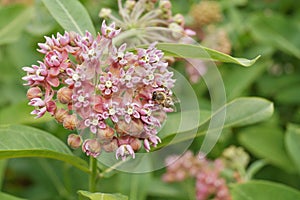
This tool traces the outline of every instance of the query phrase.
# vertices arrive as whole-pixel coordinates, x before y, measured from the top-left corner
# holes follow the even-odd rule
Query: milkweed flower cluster
[[[221,159],[217,159],[213,161],[207,159],[202,155],[194,156],[191,151],[187,151],[184,155],[180,156],[171,156],[166,159],[167,171],[162,177],[163,181],[168,182],[179,182],[184,180],[188,178],[195,178],[196,180],[195,186],[196,190],[196,200],[207,200],[211,199],[216,200],[232,200],[226,181],[226,179],[222,177],[222,173],[225,169],[224,163]]]
[[[184,36],[190,36],[195,35],[195,32],[189,29],[185,28],[185,20],[182,14],[177,14],[173,15],[171,8],[172,8],[172,3],[168,0],[126,0],[124,4],[122,4],[122,0],[118,0],[118,6],[119,16],[113,15],[111,9],[107,8],[102,8],[98,16],[105,19],[109,19],[115,22],[117,26],[122,28],[122,30],[127,31],[133,30],[134,36],[136,35],[134,31],[138,31],[138,29],[145,30],[145,28],[152,28],[155,30],[149,31],[152,29],[147,29],[147,31],[139,31],[138,37],[133,37],[131,41],[135,44],[145,43],[144,44],[153,42],[153,40],[163,42],[173,42]],[[159,28],[164,28],[170,31],[164,33],[168,36],[166,36],[161,32]]]
[[[116,159],[120,157],[124,160],[129,155],[135,158],[135,153],[144,146],[145,151],[149,151],[151,146],[155,146],[161,141],[157,134],[159,128],[166,118],[166,112],[172,112],[173,108],[164,106],[153,98],[153,92],[161,92],[168,96],[172,95],[170,90],[174,85],[173,73],[168,70],[168,65],[163,59],[163,52],[155,48],[155,44],[151,44],[147,49],[138,48],[133,52],[127,52],[125,43],[117,47],[111,41],[122,31],[116,28],[115,24],[108,25],[103,21],[100,33],[94,38],[91,33],[87,32],[83,36],[73,32],[66,32],[62,35],[58,33],[57,36],[46,37],[46,43],[39,43],[38,51],[44,55],[43,61],[38,61],[38,64],[22,68],[28,74],[22,78],[30,88],[27,93],[30,105],[36,107],[31,113],[37,118],[42,117],[46,112],[50,113],[53,117],[67,129],[80,131],[78,135],[74,133],[69,136],[68,143],[73,149],[81,146],[83,151],[88,155],[97,157],[103,150],[107,152],[116,152]]]

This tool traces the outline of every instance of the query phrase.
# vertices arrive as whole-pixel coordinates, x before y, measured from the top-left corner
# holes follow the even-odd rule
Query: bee
[[[168,94],[169,92],[165,93],[167,92],[159,91],[154,91],[152,94],[152,100],[158,104],[166,108],[170,108],[174,107],[174,102],[172,97]]]

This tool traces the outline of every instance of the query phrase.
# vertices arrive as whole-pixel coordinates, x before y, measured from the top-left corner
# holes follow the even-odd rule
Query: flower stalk
[[[98,180],[97,177],[98,172],[97,167],[97,159],[92,156],[88,157],[90,158],[89,163],[90,167],[89,184],[89,191],[91,192],[95,192],[97,180]]]

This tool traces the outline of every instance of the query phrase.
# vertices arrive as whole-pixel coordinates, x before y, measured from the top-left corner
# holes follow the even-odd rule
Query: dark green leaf
[[[26,126],[20,125],[2,125],[0,128],[0,159],[14,158],[25,157],[39,157],[50,158],[60,160],[68,163],[82,170],[82,171],[89,172],[86,162],[78,157],[74,156],[67,146],[61,141],[52,135],[44,131],[34,128]]]
[[[286,170],[291,172],[295,171],[295,168],[287,153],[285,149],[284,142],[284,135],[282,131],[276,126],[256,126],[254,127],[248,128],[239,133],[238,138],[239,142],[252,153],[256,156],[264,159],[268,162],[274,165],[282,168]]]
[[[290,124],[287,129],[287,131],[285,137],[285,142],[287,150],[292,159],[295,164],[297,168],[299,173],[300,173],[300,159],[299,155],[300,151],[300,126],[298,126]]]
[[[300,192],[294,189],[289,187],[282,184],[275,183],[266,181],[252,181],[242,184],[236,184],[231,187],[231,191],[233,198],[233,200],[293,200],[300,199]]]
[[[263,15],[254,15],[249,24],[251,32],[256,39],[263,43],[271,45],[285,52],[295,56],[295,57],[300,58],[300,42],[298,33],[300,32],[300,26],[298,26],[298,20],[289,19],[288,17],[284,17],[278,14],[267,15]]]
[[[84,36],[85,32],[85,31],[89,31],[92,35],[96,36],[96,32],[88,13],[81,3],[77,0],[42,0],[45,5],[51,14],[58,23],[67,31],[74,31]]]

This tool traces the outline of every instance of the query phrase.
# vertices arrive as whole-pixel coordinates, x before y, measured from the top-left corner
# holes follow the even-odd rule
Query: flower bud
[[[99,17],[104,18],[110,17],[109,16],[111,13],[112,12],[111,9],[106,8],[102,8],[99,13]]]
[[[63,87],[59,89],[57,93],[57,99],[63,104],[68,104],[72,99],[72,89],[65,87]]]
[[[177,23],[178,25],[183,26],[184,26],[185,22],[184,18],[182,14],[177,14],[173,17],[173,21]]]
[[[41,96],[43,95],[41,89],[38,87],[31,87],[33,88],[29,88],[27,92],[27,98],[30,99],[43,97]]]
[[[171,9],[172,5],[170,1],[168,0],[161,0],[159,4],[159,8],[163,10],[163,11],[167,11]]]
[[[126,134],[134,136],[136,136],[142,133],[144,129],[144,126],[141,120],[139,119],[133,119],[128,123],[122,120],[117,123],[115,128],[116,128],[117,133],[122,134]]]
[[[142,145],[141,146],[141,141],[137,138],[132,137],[131,142],[130,140],[130,145],[135,152],[139,150],[140,149]]]
[[[70,134],[68,137],[67,142],[70,147],[74,149],[76,149],[80,147],[82,143],[82,137],[80,135],[76,134],[72,133],[74,134]]]
[[[51,101],[53,100],[46,102],[46,104],[47,112],[48,112],[53,116],[55,114],[57,107],[55,101]]]
[[[60,108],[58,109],[57,109],[54,115],[54,119],[55,118],[57,122],[62,123],[63,123],[64,120],[67,115],[68,117],[68,111],[64,109]]]
[[[64,128],[71,130],[72,130],[76,129],[77,121],[77,116],[74,114],[70,115],[67,115],[63,121],[63,124]]]
[[[113,152],[118,148],[118,144],[117,139],[112,139],[111,141],[103,144],[102,147],[104,151],[109,152]]]
[[[83,153],[84,152],[85,152],[87,156],[91,156],[96,157],[99,155],[100,155],[101,151],[101,146],[99,142],[97,140],[93,139],[89,139],[85,140],[82,146]]]
[[[112,127],[106,126],[106,128],[102,129],[98,129],[97,134],[98,138],[101,140],[105,140],[112,139],[112,138],[114,135],[114,129],[110,128]]]

